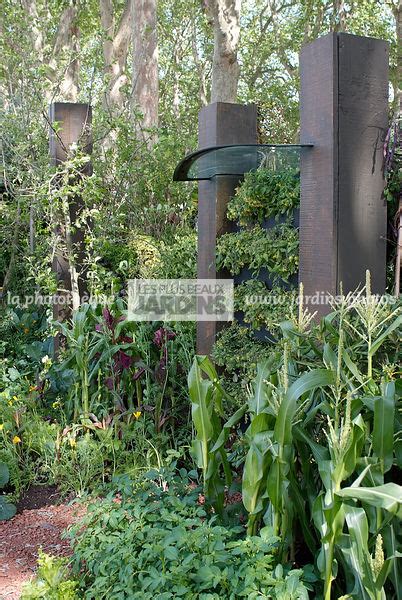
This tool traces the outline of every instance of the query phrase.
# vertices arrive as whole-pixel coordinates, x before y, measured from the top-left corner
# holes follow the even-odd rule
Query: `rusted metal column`
[[[239,180],[238,176],[216,176],[211,181],[199,181],[198,204],[198,278],[206,279],[225,278],[229,274],[216,271],[216,239],[222,234],[232,230],[233,225],[226,219],[226,210],[228,201],[232,197]],[[235,144],[257,144],[257,111],[255,105],[242,105],[217,102],[202,108],[199,114],[199,149],[215,146]],[[197,353],[202,354],[210,354],[218,330],[222,324],[214,322],[198,322],[197,327]]]
[[[88,154],[92,152],[91,130],[92,114],[91,106],[87,104],[65,103],[55,103],[50,106],[49,112],[50,124],[50,152],[51,162],[55,167],[68,160],[71,155],[71,146],[76,143],[84,153]],[[62,320],[68,315],[70,308],[72,286],[71,267],[67,256],[59,250],[55,255],[53,263],[53,269],[57,276],[58,282],[58,291],[53,313],[55,319]],[[78,292],[81,299],[86,294],[87,290],[84,264],[85,254],[84,238],[86,233],[82,227],[78,228],[72,226],[70,242],[74,250],[77,278]],[[78,196],[70,200],[68,210],[68,217],[69,221],[73,226],[83,208],[82,199]],[[66,235],[66,223],[55,223],[56,233],[65,239]],[[91,174],[91,164],[87,163],[83,168],[80,175],[85,176]],[[57,123],[57,127],[53,125]]]
[[[329,312],[330,308],[327,303],[316,303],[321,293],[339,294],[341,283],[345,292],[352,291],[365,282],[365,269],[371,270],[373,292],[382,294],[385,290],[386,262],[386,204],[383,197],[384,182],[383,167],[383,146],[388,124],[388,44],[382,40],[339,33],[332,33],[314,41],[303,48],[300,57],[301,87],[301,143],[311,143],[315,146],[301,155],[300,280],[304,283],[304,295],[317,298],[310,306],[320,316]]]

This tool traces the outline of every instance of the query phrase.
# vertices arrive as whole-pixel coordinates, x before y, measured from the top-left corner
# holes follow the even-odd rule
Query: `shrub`
[[[81,574],[81,588],[85,590],[83,598],[100,600],[104,598],[135,599],[201,598],[208,599],[260,598],[307,599],[309,594],[301,580],[302,571],[283,572],[281,567],[274,569],[274,556],[277,540],[271,536],[268,530],[262,530],[261,536],[246,538],[242,526],[222,526],[215,515],[210,517],[198,500],[199,489],[189,485],[188,473],[181,469],[179,476],[165,478],[165,474],[150,473],[132,489],[125,479],[120,502],[113,493],[102,501],[90,506],[84,521],[73,529],[75,572]]]
[[[191,230],[187,232],[183,231],[175,235],[166,242],[162,242],[161,247],[161,263],[156,270],[156,276],[162,278],[195,278],[197,271],[197,234]]]

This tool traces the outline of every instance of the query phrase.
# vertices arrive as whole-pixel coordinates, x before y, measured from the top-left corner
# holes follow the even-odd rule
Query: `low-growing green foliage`
[[[77,592],[78,583],[70,577],[67,559],[53,557],[39,550],[38,565],[38,569],[35,578],[28,583],[24,584],[21,596],[21,600],[37,600],[41,599],[50,600],[79,600],[78,590]]]
[[[275,551],[278,541],[268,530],[262,530],[259,536],[245,538],[243,527],[237,525],[223,526],[216,515],[212,517],[198,501],[200,489],[190,479],[196,475],[182,469],[175,476],[168,472],[151,473],[133,486],[125,479],[118,489],[120,496],[116,497],[114,491],[105,499],[91,505],[82,523],[73,529],[74,553],[74,568],[80,580],[82,598],[97,600],[113,598],[144,600],[178,598],[191,600],[196,598],[205,599],[268,598],[280,600],[308,600],[308,592],[302,581],[302,570],[289,571],[275,566]]]

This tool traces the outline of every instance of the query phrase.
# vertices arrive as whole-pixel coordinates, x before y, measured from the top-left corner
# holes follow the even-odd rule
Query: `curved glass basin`
[[[173,181],[186,181],[209,180],[218,175],[235,176],[241,176],[260,167],[269,168],[276,171],[291,168],[299,168],[300,153],[303,148],[311,148],[313,144],[285,144],[281,145],[259,144],[249,145],[230,145],[211,147],[199,150],[189,154],[177,165],[173,177]]]

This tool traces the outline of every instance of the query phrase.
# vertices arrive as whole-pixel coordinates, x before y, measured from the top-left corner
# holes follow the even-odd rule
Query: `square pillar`
[[[67,161],[71,153],[71,144],[77,144],[87,155],[92,153],[91,127],[92,121],[92,107],[87,104],[57,102],[49,106],[50,134],[49,144],[51,164],[56,167]],[[68,300],[73,289],[71,278],[71,271],[68,259],[61,251],[55,253],[52,270],[56,273],[59,284],[58,298],[65,300],[55,303],[53,313],[55,319],[63,320],[70,314],[70,304]],[[81,299],[87,292],[85,265],[85,232],[83,228],[72,227],[71,240],[76,259],[78,293]],[[82,197],[77,196],[69,200],[68,215],[71,224],[74,224],[83,209]],[[66,238],[65,223],[61,222],[55,222],[55,229],[61,237]],[[85,176],[91,174],[92,170],[91,162],[89,162],[83,167],[80,175]],[[51,126],[57,122],[57,129]]]
[[[216,272],[216,239],[222,234],[232,230],[233,226],[226,218],[226,210],[229,199],[233,196],[235,189],[239,182],[239,176],[215,176],[212,180],[198,182],[198,278],[210,279],[230,277],[228,273]],[[202,108],[199,114],[199,149],[217,146],[237,144],[257,144],[257,109],[255,105],[243,105],[217,102]],[[216,338],[216,333],[223,323],[209,322],[198,322],[197,327],[197,354],[210,354]]]
[[[388,126],[388,43],[382,40],[340,33],[331,33],[310,43],[302,49],[300,57],[301,90],[300,105],[301,127],[301,143],[313,143],[314,147],[301,153],[300,280],[304,285],[305,296],[338,294],[342,283],[344,292],[352,291],[364,283],[366,268],[371,272],[373,293],[384,293],[386,277],[386,236],[387,210],[384,198],[383,145]],[[311,304],[311,310],[317,310],[319,317],[330,312],[330,306],[325,301]]]

